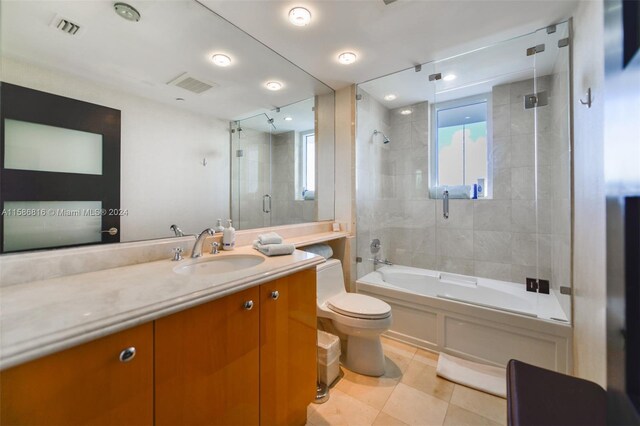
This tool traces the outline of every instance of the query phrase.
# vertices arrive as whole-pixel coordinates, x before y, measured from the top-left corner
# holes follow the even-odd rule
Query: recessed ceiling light
[[[471,117],[470,116],[466,116],[465,119],[470,119]]]
[[[346,65],[351,64],[355,62],[357,57],[355,53],[351,52],[344,52],[340,54],[339,53],[338,60],[339,62]]]
[[[298,26],[305,26],[309,24],[311,19],[311,13],[306,9],[302,7],[295,7],[290,10],[288,16],[289,20],[293,25]]]
[[[288,116],[283,119],[286,121],[292,121],[293,119],[292,117]]]
[[[384,96],[384,100],[388,101],[392,101],[396,99],[397,98],[395,94],[389,94]]]
[[[265,84],[266,88],[272,91],[276,91],[281,89],[283,86],[283,84],[277,81],[270,81]]]
[[[444,82],[445,81],[452,81],[456,79],[458,77],[454,74],[448,74],[443,77]]]
[[[114,8],[117,14],[123,18],[130,21],[138,22],[141,17],[140,13],[133,7],[125,3],[115,3]]]
[[[230,65],[231,63],[231,59],[229,56],[222,54],[214,54],[211,58],[214,64],[221,67],[226,67]]]
[[[411,109],[403,109],[405,110],[401,110],[400,113],[402,115],[409,115],[413,112],[412,111]]]

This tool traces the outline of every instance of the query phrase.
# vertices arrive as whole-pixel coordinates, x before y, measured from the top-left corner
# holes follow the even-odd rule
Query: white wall
[[[574,69],[573,76],[574,94],[572,99],[574,115],[574,234],[573,271],[574,359],[574,375],[606,385],[606,283],[605,222],[603,112],[604,57],[603,38],[603,1],[581,1],[574,16],[573,63]],[[578,102],[590,86],[595,100],[590,110]]]
[[[227,218],[230,212],[229,201],[229,125],[227,121],[204,115],[200,115],[114,90],[74,76],[30,65],[10,58],[2,57],[2,81],[121,110],[121,208],[128,210],[129,214],[121,218],[121,241],[129,241],[170,236],[169,226],[176,222],[185,232],[194,233],[214,224],[216,218]],[[201,163],[205,156],[208,163],[205,168]]]

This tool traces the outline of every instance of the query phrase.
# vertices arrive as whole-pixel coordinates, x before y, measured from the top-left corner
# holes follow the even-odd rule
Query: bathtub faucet
[[[377,256],[369,260],[373,261],[375,267],[376,266],[381,264],[384,265],[389,265],[389,266],[393,265],[393,263],[386,259],[379,259]]]

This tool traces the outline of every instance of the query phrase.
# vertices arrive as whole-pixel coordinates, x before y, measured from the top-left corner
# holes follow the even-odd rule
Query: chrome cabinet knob
[[[121,351],[119,356],[119,360],[124,363],[131,361],[135,356],[136,354],[136,348],[134,347],[130,347]]]
[[[255,303],[251,300],[247,301],[246,301],[243,306],[245,310],[251,310],[253,308],[254,304]]]
[[[277,300],[279,297],[280,296],[279,291],[276,290],[271,292],[270,296],[273,300]]]

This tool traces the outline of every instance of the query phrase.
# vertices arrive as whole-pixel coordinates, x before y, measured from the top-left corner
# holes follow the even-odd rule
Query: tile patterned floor
[[[372,425],[394,426],[399,425],[419,425],[452,426],[485,425],[489,426],[506,424],[506,400],[444,380],[436,376],[436,370],[438,355],[383,337],[383,345],[386,358],[387,373],[382,377],[376,378],[361,375],[342,369],[343,375],[330,391],[330,400],[323,404],[311,404],[308,409],[308,426],[343,425],[365,426]]]

